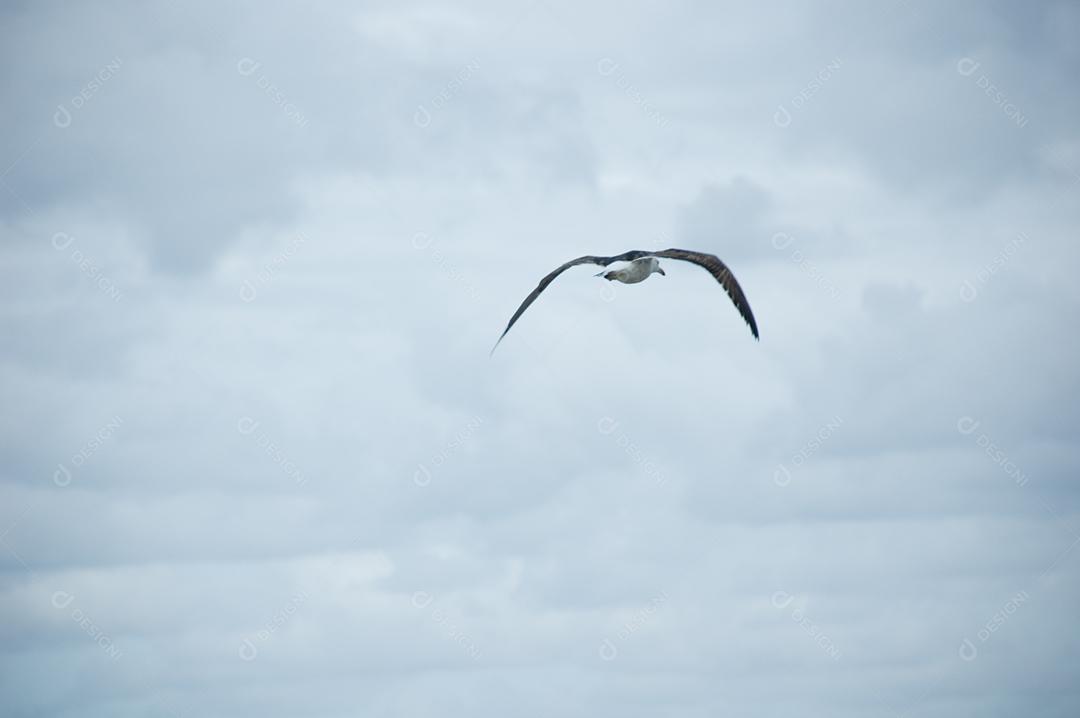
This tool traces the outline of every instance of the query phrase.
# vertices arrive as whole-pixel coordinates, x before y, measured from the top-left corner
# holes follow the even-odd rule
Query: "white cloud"
[[[300,14],[287,6],[134,6],[121,2],[91,10],[32,6],[4,9],[1,90],[10,115],[0,145],[0,548],[4,714],[214,715],[715,714],[1075,713],[1070,632],[1080,531],[1076,487],[1076,218],[1075,45],[1060,27],[1076,13],[1053,3],[1024,9],[901,3],[888,11],[808,2],[785,9],[530,5],[322,5]],[[561,275],[487,358],[513,308],[546,272],[574,255],[682,245],[719,253],[746,289],[763,334],[756,343],[711,277],[684,263],[641,285],[610,287],[584,268]],[[1020,128],[978,82],[983,74],[1031,119]],[[1026,602],[1003,622],[994,618],[1022,591]],[[772,117],[802,96],[788,126]],[[58,102],[69,106],[70,123],[53,123]],[[956,71],[962,57],[980,63],[971,76]],[[104,276],[123,293],[118,302],[100,287]]]

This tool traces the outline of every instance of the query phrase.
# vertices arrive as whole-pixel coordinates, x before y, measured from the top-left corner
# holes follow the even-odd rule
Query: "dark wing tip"
[[[503,333],[496,342],[492,348],[489,353],[489,359],[493,357],[494,352],[497,348],[508,331],[508,329],[503,332]]]
[[[654,256],[666,257],[690,262],[702,267],[712,275],[721,285],[750,329],[755,340],[760,341],[759,331],[748,300],[734,275],[724,262],[715,255],[689,250],[671,248],[660,252],[656,252]]]
[[[537,287],[523,301],[513,315],[504,331],[489,354],[489,359],[499,344],[524,312],[556,277],[569,268],[581,264],[596,264],[602,266],[606,266],[622,257],[606,257],[587,255],[569,261],[557,268],[541,279]]]
[[[755,340],[760,341],[759,331],[754,317],[744,294],[741,302],[736,302],[736,308],[742,316],[749,327]],[[734,282],[734,277],[731,278]]]
[[[740,286],[741,301],[741,305],[737,303],[736,306],[739,312],[743,317],[750,329],[755,340],[760,341],[759,330],[754,316],[747,300],[742,292]]]

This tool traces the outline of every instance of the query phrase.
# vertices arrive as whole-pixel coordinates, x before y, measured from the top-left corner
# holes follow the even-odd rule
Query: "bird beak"
[[[657,268],[657,272],[663,276],[666,276],[666,272],[661,268]]]

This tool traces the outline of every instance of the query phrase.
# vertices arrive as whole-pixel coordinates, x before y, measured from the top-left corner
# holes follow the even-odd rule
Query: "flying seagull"
[[[733,274],[719,258],[711,254],[673,248],[654,252],[633,250],[614,256],[583,256],[565,263],[544,277],[537,286],[525,299],[511,318],[506,328],[493,348],[492,353],[518,319],[553,280],[566,270],[577,265],[590,264],[606,267],[616,262],[631,262],[627,267],[597,274],[608,280],[631,284],[642,282],[654,273],[667,276],[659,264],[658,258],[684,260],[703,267],[721,284],[748,325],[755,339],[759,338],[758,329],[747,299]]]

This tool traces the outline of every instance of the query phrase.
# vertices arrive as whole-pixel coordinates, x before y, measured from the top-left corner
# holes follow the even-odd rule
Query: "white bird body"
[[[654,257],[647,257],[632,261],[626,266],[620,269],[600,273],[595,276],[603,276],[610,281],[614,280],[626,284],[632,284],[642,282],[654,273],[666,274],[659,266],[659,260]]]

